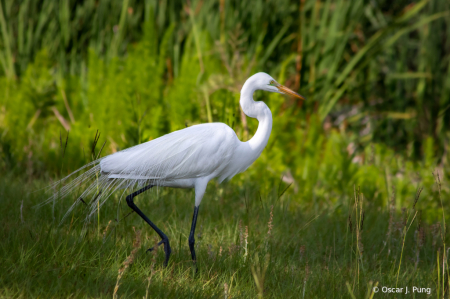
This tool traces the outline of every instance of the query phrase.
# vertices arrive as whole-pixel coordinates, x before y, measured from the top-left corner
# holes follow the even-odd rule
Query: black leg
[[[189,245],[192,259],[195,265],[196,262],[196,257],[194,245],[195,245],[195,230],[197,219],[199,207],[195,206],[194,211],[192,222],[189,239]]]
[[[159,245],[164,244],[165,258],[164,266],[167,266],[170,257],[171,251],[171,250],[168,237],[154,224],[150,221],[146,215],[137,207],[133,201],[133,198],[138,195],[153,187],[152,185],[149,185],[127,196],[126,199],[128,206],[132,209],[152,227],[162,239],[158,244]]]

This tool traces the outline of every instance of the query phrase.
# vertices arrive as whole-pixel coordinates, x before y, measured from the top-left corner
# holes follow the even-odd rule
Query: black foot
[[[171,252],[170,244],[168,239],[163,239],[156,245],[159,246],[162,244],[164,244],[164,245],[165,258],[164,267],[167,267]],[[147,252],[152,252],[154,249],[154,247],[147,249],[146,253]]]
[[[147,248],[146,252],[152,252],[154,249],[154,247],[152,247],[148,249]],[[156,245],[159,246],[162,244],[163,244],[163,240],[162,240]]]

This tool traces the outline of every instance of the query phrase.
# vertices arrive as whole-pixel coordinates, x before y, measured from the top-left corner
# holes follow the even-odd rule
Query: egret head
[[[255,85],[256,89],[284,94],[286,94],[305,100],[305,97],[304,97],[290,89],[280,84],[269,75],[263,72],[259,72],[254,75],[247,80],[250,81]]]

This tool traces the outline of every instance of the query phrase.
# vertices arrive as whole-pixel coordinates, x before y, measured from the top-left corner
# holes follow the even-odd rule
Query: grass
[[[232,182],[220,185],[211,182],[200,208],[196,234],[196,246],[199,270],[196,274],[190,258],[188,238],[193,208],[193,191],[176,189],[151,190],[137,197],[136,203],[168,236],[171,242],[172,254],[168,268],[162,268],[164,257],[162,247],[154,253],[145,253],[158,240],[157,236],[135,213],[131,213],[124,200],[119,201],[119,192],[100,210],[100,231],[94,218],[84,231],[84,205],[78,206],[66,221],[59,225],[59,221],[70,206],[71,199],[37,209],[32,208],[47,197],[41,192],[27,193],[48,184],[42,181],[26,181],[2,177],[0,185],[1,206],[0,257],[2,270],[0,276],[0,297],[17,298],[41,297],[152,298],[373,298],[426,298],[426,292],[404,294],[406,285],[411,293],[413,287],[430,288],[432,296],[448,296],[447,260],[442,258],[444,249],[440,223],[428,224],[420,222],[420,213],[413,209],[417,198],[412,193],[410,205],[397,214],[392,204],[386,210],[376,206],[355,189],[349,190],[348,201],[314,212],[302,209],[302,205],[292,204],[295,194],[289,190],[280,196],[280,186],[274,185],[271,192],[260,194],[257,184],[238,187],[235,183],[244,178],[238,176]],[[382,287],[403,288],[403,294],[383,293]],[[371,291],[374,285],[381,290],[375,294]]]

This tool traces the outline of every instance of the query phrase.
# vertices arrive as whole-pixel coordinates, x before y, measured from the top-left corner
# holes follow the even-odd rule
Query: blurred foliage
[[[287,183],[292,182],[300,201],[315,207],[326,204],[338,205],[353,192],[354,185],[361,186],[363,193],[372,200],[385,205],[394,196],[398,207],[413,198],[417,186],[424,186],[430,214],[439,203],[432,170],[446,180],[450,121],[450,3],[446,0],[392,1],[305,0],[297,2],[285,0],[253,1],[251,5],[241,1],[136,1],[2,0],[0,7],[0,93],[0,167],[5,171],[37,177],[45,173],[62,175],[72,171],[98,156],[108,154],[193,124],[215,121],[225,122],[235,130],[241,140],[250,138],[258,123],[242,115],[238,102],[240,88],[247,77],[258,71],[264,71],[309,98],[303,103],[272,94],[257,93],[254,98],[267,101],[274,115],[274,129],[266,151],[249,171],[246,178],[265,175],[270,180],[282,178]],[[100,139],[96,149],[91,145],[98,129]],[[443,186],[442,192],[448,195],[448,188]]]

